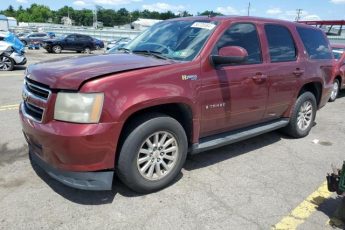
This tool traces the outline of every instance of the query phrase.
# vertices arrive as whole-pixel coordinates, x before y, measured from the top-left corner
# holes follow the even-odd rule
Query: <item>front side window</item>
[[[257,30],[255,25],[250,23],[239,23],[231,26],[222,36],[219,40],[216,45],[217,53],[222,47],[231,46],[238,46],[247,50],[248,56],[247,60],[242,64],[253,64],[262,63],[262,59],[260,42],[258,36]]]
[[[303,42],[305,48],[307,52],[310,59],[332,59],[333,57],[331,50],[330,50],[328,41],[327,41],[325,36],[321,30],[310,28],[297,27],[297,30]]]
[[[216,27],[217,23],[213,21],[189,20],[181,20],[177,21],[164,21],[156,24],[148,29],[137,37],[124,47],[129,51],[135,53],[159,53],[160,55],[171,59],[185,61],[191,61],[196,57],[203,47],[205,43]]]
[[[267,38],[269,47],[269,51],[271,62],[283,62],[292,61],[296,60],[297,53],[296,50],[295,43],[292,36],[290,32],[286,27],[278,25],[265,25],[265,31]]]

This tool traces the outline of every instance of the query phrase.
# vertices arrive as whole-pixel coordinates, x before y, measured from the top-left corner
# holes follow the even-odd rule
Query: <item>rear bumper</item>
[[[85,190],[112,190],[112,184],[114,175],[114,171],[96,172],[71,172],[59,170],[51,166],[39,158],[35,153],[31,152],[31,147],[30,150],[30,158],[33,163],[37,165],[41,168],[49,175],[53,178],[70,187]]]

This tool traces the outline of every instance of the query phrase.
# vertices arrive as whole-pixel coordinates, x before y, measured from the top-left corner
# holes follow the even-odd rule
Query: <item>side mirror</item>
[[[226,65],[244,63],[247,59],[248,55],[247,51],[243,48],[238,46],[228,46],[220,48],[218,55],[212,55],[210,56],[211,62],[215,67],[222,65]]]

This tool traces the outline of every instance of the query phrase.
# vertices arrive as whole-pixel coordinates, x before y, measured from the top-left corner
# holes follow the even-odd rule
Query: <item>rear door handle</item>
[[[294,75],[299,77],[300,76],[304,74],[304,70],[299,68],[298,68],[294,71],[293,72]]]

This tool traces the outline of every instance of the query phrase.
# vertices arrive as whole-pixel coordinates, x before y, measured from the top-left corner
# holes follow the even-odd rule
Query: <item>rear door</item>
[[[264,32],[266,39],[268,50],[268,59],[270,63],[268,71],[268,84],[269,86],[267,108],[264,118],[265,120],[269,120],[279,118],[287,111],[295,98],[297,89],[300,79],[303,75],[305,70],[304,67],[304,61],[302,57],[299,57],[299,51],[290,29],[286,26],[278,24],[264,24]]]

